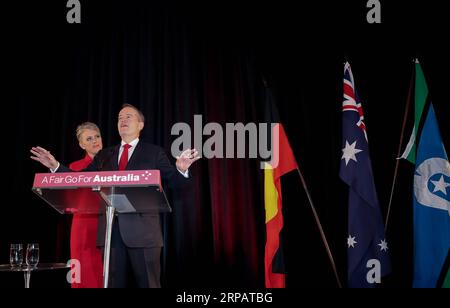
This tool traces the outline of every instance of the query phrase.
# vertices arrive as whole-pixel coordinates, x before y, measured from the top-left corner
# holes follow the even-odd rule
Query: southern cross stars
[[[380,246],[380,250],[382,251],[386,251],[388,250],[387,241],[385,240],[381,240],[380,244],[377,245]]]
[[[349,235],[347,239],[347,244],[349,249],[350,247],[355,248],[355,244],[359,243],[355,240],[356,238],[356,236],[353,236]],[[384,239],[385,240],[381,240],[379,244],[376,245],[380,246],[380,251],[387,251],[388,249],[388,244],[386,240]]]
[[[358,242],[355,241],[355,237],[352,237],[350,234],[347,240],[347,242],[348,248],[353,247],[354,249],[354,245]]]
[[[356,154],[362,152],[362,150],[356,148],[356,144],[357,142],[356,140],[350,145],[346,139],[346,141],[345,147],[343,150],[342,148],[343,154],[341,159],[345,159],[346,166],[347,166],[349,161],[352,160],[356,161],[357,163]]]

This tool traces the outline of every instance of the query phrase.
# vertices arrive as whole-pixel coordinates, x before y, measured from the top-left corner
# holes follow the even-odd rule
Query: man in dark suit
[[[159,214],[118,214],[113,224],[111,250],[110,281],[110,287],[126,287],[129,274],[132,273],[137,287],[160,287],[160,258],[163,242]],[[119,112],[118,123],[118,130],[122,140],[120,145],[104,149],[97,154],[93,161],[84,171],[138,170],[153,169],[159,169],[162,177],[170,186],[176,187],[189,179],[188,169],[192,163],[199,159],[199,153],[195,150],[187,150],[177,157],[176,168],[171,165],[163,149],[157,146],[140,141],[139,136],[144,126],[144,116],[137,108],[126,103]],[[40,147],[32,147],[31,152],[34,156],[30,157],[41,163],[53,172],[70,172],[71,170],[61,164],[46,150]],[[100,215],[99,222],[97,244],[103,246],[105,233],[105,225],[104,216]]]

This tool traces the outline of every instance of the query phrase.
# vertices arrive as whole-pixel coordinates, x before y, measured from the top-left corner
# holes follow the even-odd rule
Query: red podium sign
[[[171,212],[161,183],[160,170],[133,170],[130,171],[73,172],[67,173],[40,173],[35,175],[33,186],[32,190],[55,209],[61,213],[102,213],[107,205],[113,206],[118,213]]]
[[[161,187],[160,170],[135,170],[131,171],[117,171],[95,172],[81,172],[59,173],[36,173],[33,185],[33,189],[38,188],[47,188],[45,189],[57,188],[98,187],[106,187],[119,186],[124,187],[148,185],[157,186]]]

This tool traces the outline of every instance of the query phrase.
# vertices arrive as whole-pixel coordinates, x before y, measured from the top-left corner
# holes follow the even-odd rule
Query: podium
[[[106,213],[106,227],[103,266],[103,287],[108,288],[111,238],[113,219],[116,212],[120,214],[145,213],[153,213],[172,212],[161,184],[160,170],[133,170],[131,171],[72,172],[68,173],[40,173],[35,175],[32,191],[61,214],[97,214]]]

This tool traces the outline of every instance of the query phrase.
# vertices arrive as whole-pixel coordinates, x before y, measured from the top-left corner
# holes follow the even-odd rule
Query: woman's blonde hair
[[[81,124],[76,128],[76,136],[79,141],[80,141],[81,135],[85,129],[89,129],[94,130],[100,133],[100,131],[99,127],[95,124],[91,122],[85,122]]]

